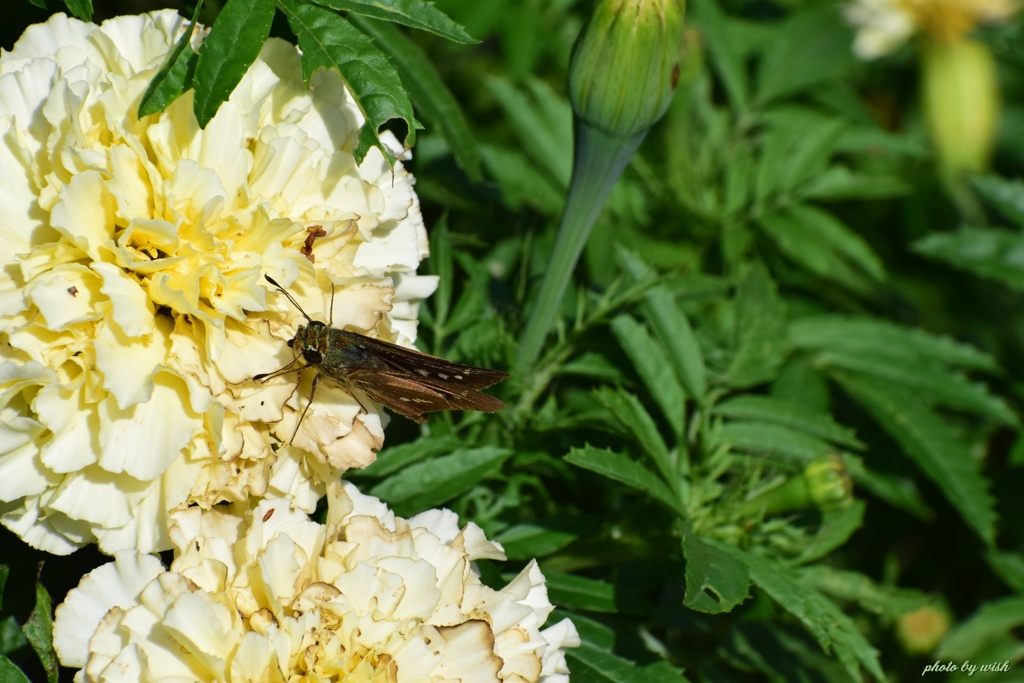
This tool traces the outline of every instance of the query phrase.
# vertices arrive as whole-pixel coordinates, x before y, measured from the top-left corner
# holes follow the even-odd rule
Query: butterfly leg
[[[313,401],[321,376],[319,371],[312,382],[310,394],[305,407],[302,413],[291,438],[288,445],[292,445],[293,441],[310,406]]]

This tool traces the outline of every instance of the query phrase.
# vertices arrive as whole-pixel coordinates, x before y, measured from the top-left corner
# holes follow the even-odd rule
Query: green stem
[[[513,368],[514,373],[521,376],[534,364],[551,329],[571,277],[594,224],[612,187],[635,152],[647,131],[627,138],[611,136],[577,118],[573,175],[552,254],[540,287],[534,308],[522,337]]]

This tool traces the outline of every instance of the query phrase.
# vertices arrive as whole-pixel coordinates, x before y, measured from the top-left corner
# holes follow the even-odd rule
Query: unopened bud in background
[[[576,42],[569,69],[568,90],[574,113],[574,154],[573,175],[548,268],[539,287],[535,306],[521,339],[513,367],[516,374],[526,373],[536,360],[552,326],[572,274],[609,192],[651,127],[666,113],[680,77],[683,41],[684,0],[599,0]]]
[[[679,78],[685,4],[684,0],[600,0],[575,45],[569,71],[569,95],[577,117],[610,135],[627,137],[644,132],[660,119],[669,105]]]

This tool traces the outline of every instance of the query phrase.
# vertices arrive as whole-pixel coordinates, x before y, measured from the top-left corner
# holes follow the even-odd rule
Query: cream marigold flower
[[[998,23],[1006,20],[1019,9],[1019,2],[1015,0],[854,0],[845,6],[844,13],[849,23],[857,28],[853,51],[862,59],[873,59],[894,51],[913,34],[920,32],[940,41],[958,40],[980,23]]]
[[[455,513],[434,509],[407,520],[395,516],[384,504],[346,484],[337,495],[339,522],[325,526],[316,523],[284,501],[263,499],[247,517],[192,508],[174,513],[171,532],[178,550],[168,572],[152,557],[125,552],[85,577],[57,610],[54,642],[63,665],[80,668],[75,681],[180,679],[206,682],[347,680],[407,682],[463,680],[562,683],[569,680],[563,649],[580,643],[569,619],[541,630],[552,608],[538,566],[532,562],[504,589],[494,590],[481,583],[473,561],[480,559],[505,559],[499,544],[487,540],[473,523],[459,529]]]
[[[295,374],[260,385],[252,376],[280,368],[293,357],[285,343],[303,320],[284,297],[264,284],[267,273],[286,286],[310,315],[327,321],[333,292],[333,324],[406,345],[415,337],[417,301],[431,292],[435,281],[414,274],[428,247],[412,180],[399,163],[393,170],[375,149],[358,165],[352,155],[363,118],[336,74],[320,71],[306,90],[295,46],[271,39],[235,91],[204,131],[197,128],[189,92],[158,115],[137,119],[139,99],[188,23],[169,10],[91,25],[60,15],[28,29],[11,51],[0,54],[0,239],[0,477],[0,522],[40,549],[63,554],[94,541],[107,553],[130,547],[144,552],[168,548],[167,515],[177,508],[283,495],[310,512],[323,494],[323,481],[345,469],[369,464],[384,440],[379,412],[341,391],[322,387],[289,448],[313,373],[298,388]]]

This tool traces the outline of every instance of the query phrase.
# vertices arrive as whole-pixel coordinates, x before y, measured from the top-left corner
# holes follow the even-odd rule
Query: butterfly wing
[[[380,370],[389,370],[396,375],[418,376],[433,383],[439,382],[447,386],[480,389],[488,387],[507,378],[509,373],[501,371],[451,362],[441,358],[345,330],[332,330],[337,336],[337,341],[358,351],[360,355],[370,356],[384,365]]]
[[[506,407],[501,400],[472,388],[435,380],[416,374],[362,370],[350,372],[346,379],[350,386],[361,391],[374,401],[416,422],[426,421],[426,413],[444,410],[461,410],[494,412]]]

